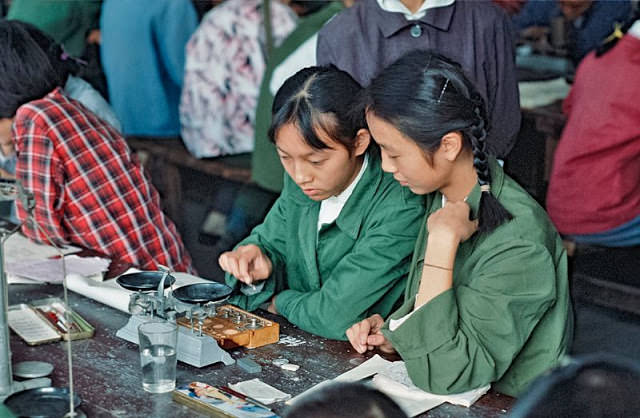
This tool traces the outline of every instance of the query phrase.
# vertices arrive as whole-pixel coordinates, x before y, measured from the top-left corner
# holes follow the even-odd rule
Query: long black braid
[[[474,104],[474,113],[476,117],[475,123],[464,131],[470,142],[473,156],[473,164],[476,170],[479,184],[481,188],[481,194],[478,217],[478,230],[480,233],[489,232],[503,223],[512,219],[513,217],[499,202],[491,192],[491,173],[489,167],[489,162],[486,150],[486,141],[487,133],[486,124],[487,118],[485,112],[484,101],[481,96],[474,94],[471,99]]]

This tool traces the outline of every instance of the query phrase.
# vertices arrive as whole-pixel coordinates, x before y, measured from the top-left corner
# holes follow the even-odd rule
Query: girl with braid
[[[567,351],[572,334],[573,319],[568,291],[566,254],[558,234],[542,208],[504,172],[496,160],[487,156],[485,141],[488,129],[484,101],[457,64],[435,53],[414,51],[401,58],[381,73],[364,92],[361,101],[372,137],[381,149],[383,170],[392,174],[399,183],[427,199],[427,211],[413,255],[403,304],[386,322],[377,314],[352,326],[347,332],[351,345],[360,353],[377,348],[386,352],[395,351],[402,357],[413,383],[423,390],[441,394],[459,393],[493,384],[497,391],[516,397],[537,376],[556,364]]]

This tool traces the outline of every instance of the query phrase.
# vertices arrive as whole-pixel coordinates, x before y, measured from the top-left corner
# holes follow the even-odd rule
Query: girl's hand
[[[261,250],[258,246],[251,244],[252,245],[240,246],[235,250],[221,254],[219,258],[219,265],[225,271],[231,274],[240,281],[249,285],[256,281],[267,279],[271,275],[272,269],[272,265],[271,261]]]
[[[447,202],[444,207],[431,214],[427,221],[427,229],[430,235],[444,236],[452,238],[457,243],[463,242],[470,238],[476,231],[478,227],[478,220],[469,220],[470,207],[465,201],[458,202]]]
[[[346,334],[353,348],[359,353],[363,353],[368,350],[372,350],[377,346],[382,352],[391,353],[395,351],[390,343],[381,332],[382,325],[384,324],[384,319],[378,314],[376,314],[360,322],[355,324],[346,331]]]

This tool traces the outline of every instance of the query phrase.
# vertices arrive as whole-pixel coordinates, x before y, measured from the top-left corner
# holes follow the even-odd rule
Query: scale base
[[[199,368],[207,366],[218,362],[222,362],[226,365],[234,364],[235,360],[231,357],[229,353],[220,348],[216,340],[207,335],[199,335],[183,326],[178,326],[177,360]],[[138,327],[139,325],[152,319],[151,317],[138,315],[132,315],[126,325],[117,331],[116,336],[138,345]]]

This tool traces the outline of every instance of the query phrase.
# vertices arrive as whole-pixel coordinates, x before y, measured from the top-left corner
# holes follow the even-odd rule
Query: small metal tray
[[[157,290],[159,284],[165,273],[161,271],[147,271],[143,272],[131,273],[119,276],[116,281],[119,285],[128,290],[137,291],[153,291]],[[175,283],[175,279],[170,273],[165,280],[164,284],[164,288],[168,288]]]
[[[173,291],[173,296],[182,302],[187,303],[196,304],[221,301],[227,299],[232,292],[232,288],[224,284],[215,282],[209,283],[197,283],[184,286],[178,288]]]
[[[9,410],[17,416],[22,417],[45,418],[56,418],[63,417],[69,410],[69,398],[70,396],[68,388],[45,387],[26,390],[15,393],[6,398],[4,403]],[[80,397],[74,393],[74,407],[78,407],[81,403]]]

